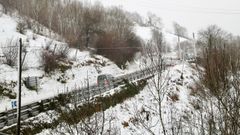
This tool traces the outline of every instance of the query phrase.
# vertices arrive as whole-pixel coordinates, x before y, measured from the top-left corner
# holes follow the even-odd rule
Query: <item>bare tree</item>
[[[9,10],[11,7],[10,1],[8,0],[0,0],[0,5],[1,3],[3,10],[2,8],[3,12],[3,13],[7,14]]]
[[[10,66],[15,66],[17,61],[18,51],[18,46],[17,42],[13,39],[8,40],[5,44],[6,45],[2,47],[2,51],[4,55],[4,56],[6,59],[6,64]]]
[[[115,7],[113,7],[108,10],[107,11],[105,15],[105,21],[103,23],[103,30],[108,33],[113,33],[116,39],[123,40],[127,40],[127,39],[132,37],[133,24],[125,14],[125,13],[121,8]]]
[[[93,40],[92,38],[94,34],[100,33],[101,32],[100,25],[101,27],[100,23],[102,22],[103,17],[103,8],[99,3],[95,3],[97,4],[93,6],[90,5],[86,6],[86,7],[83,14],[83,23],[82,32],[85,45],[86,48],[88,48],[90,44]]]
[[[135,22],[139,25],[142,26],[144,26],[144,22],[142,16],[136,12],[130,13],[132,12],[127,12],[127,15],[129,19],[133,22]]]
[[[138,37],[137,37],[133,31],[133,24],[125,14],[125,13],[121,8],[113,7],[106,11],[105,17],[104,18],[104,22],[102,25],[104,33],[100,34],[96,43],[96,50],[97,54],[103,55],[108,58],[115,62],[119,67],[121,67],[125,68],[126,66],[126,62],[132,60],[136,52],[137,52],[142,49],[141,48],[141,42]]]
[[[56,49],[56,53],[55,53],[59,58],[63,59],[67,59],[70,51],[70,48],[66,45],[58,45],[58,47]]]
[[[153,110],[158,114],[158,120],[159,120],[162,131],[163,134],[166,135],[167,134],[167,130],[165,126],[164,120],[162,103],[166,96],[167,95],[166,86],[169,80],[167,76],[168,73],[165,74],[163,71],[165,70],[165,66],[163,57],[163,50],[164,42],[162,33],[156,30],[157,31],[154,31],[152,40],[145,46],[143,51],[144,55],[148,61],[145,66],[146,72],[151,75],[154,76],[149,82],[148,89],[152,96],[153,96],[154,100],[157,104],[157,108],[150,108],[147,106],[148,109]],[[150,127],[158,125],[159,124],[153,123],[149,126],[146,122],[145,125],[143,122],[142,126],[148,129],[147,131],[152,134],[154,134]],[[139,117],[141,121],[141,119],[143,118]]]
[[[200,37],[200,44],[205,45],[202,50],[202,61],[201,65],[204,67],[205,71],[202,77],[202,81],[205,86],[208,90],[208,99],[209,105],[207,110],[208,114],[208,119],[207,128],[208,134],[231,134],[229,135],[239,134],[240,130],[240,126],[239,111],[239,105],[240,101],[239,98],[240,94],[239,89],[239,61],[240,57],[235,55],[234,51],[239,49],[234,42],[233,42],[228,34],[220,28],[214,25],[213,25],[204,30],[199,33]]]
[[[147,20],[148,18],[147,22],[148,26],[153,27],[155,29],[160,30],[162,26],[161,19],[161,18],[154,14],[150,12],[149,11],[148,16]]]

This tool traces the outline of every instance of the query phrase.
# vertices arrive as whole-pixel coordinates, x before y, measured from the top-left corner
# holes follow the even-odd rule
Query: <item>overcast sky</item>
[[[171,29],[173,20],[177,22],[188,29],[188,33],[196,32],[201,29],[205,28],[211,24],[216,24],[225,30],[234,34],[235,35],[240,35],[240,0],[100,0],[105,6],[116,5],[121,6],[125,9],[132,12],[136,11],[142,15],[146,15],[149,11],[161,17],[165,28]]]

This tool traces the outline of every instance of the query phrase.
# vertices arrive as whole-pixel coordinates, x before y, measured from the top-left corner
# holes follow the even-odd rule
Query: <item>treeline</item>
[[[64,38],[71,48],[72,47],[79,49],[95,48],[97,54],[103,55],[109,58],[115,62],[120,66],[125,64],[125,63],[133,58],[134,54],[140,50],[141,44],[140,40],[133,31],[133,22],[129,18],[129,14],[128,14],[120,8],[116,7],[109,8],[105,8],[99,3],[92,4],[88,3],[83,3],[79,1],[71,0],[0,0],[0,3],[3,5],[5,13],[12,13],[13,10],[17,10],[19,14],[25,18],[25,23],[27,28],[31,29],[33,25],[36,26],[35,32],[38,33],[42,30],[41,25],[42,25],[50,29],[50,36],[52,31],[57,33]]]
[[[206,29],[199,32],[199,38],[198,43],[201,47],[201,60],[200,65],[205,69],[201,77],[203,88],[208,90],[202,91],[203,99],[207,99],[211,105],[205,105],[200,103],[201,108],[207,110],[206,114],[207,122],[205,123],[200,123],[203,130],[203,134],[214,134],[231,135],[240,134],[240,111],[239,107],[240,103],[240,44],[240,37],[235,37],[215,25],[211,25]],[[206,132],[204,132],[204,128],[206,128]]]

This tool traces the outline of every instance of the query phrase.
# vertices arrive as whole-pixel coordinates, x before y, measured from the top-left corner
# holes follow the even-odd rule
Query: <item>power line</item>
[[[168,31],[164,31],[167,33],[173,35],[178,36],[185,39],[192,41],[193,41],[193,39],[187,36],[177,34],[173,32]]]
[[[189,8],[195,9],[206,10],[216,11],[231,12],[240,12],[240,9],[229,9],[217,8],[213,8],[201,7],[193,5],[185,5],[177,3],[174,3],[167,1],[169,3],[164,3],[165,5],[163,6],[168,5],[173,5],[178,7]],[[143,0],[137,0],[142,2],[139,3],[146,3],[152,5],[157,5],[156,2],[158,1],[148,0],[149,1]]]
[[[163,11],[178,12],[196,13],[207,14],[217,14],[232,15],[240,15],[240,11],[225,11],[217,10],[219,11],[215,10],[214,12],[214,10],[210,11],[209,9],[207,12],[207,10],[203,8],[205,10],[195,10],[198,8],[189,9],[183,8],[185,9],[173,9],[164,7],[160,5],[160,6],[156,4],[150,3],[139,2],[138,5],[144,8],[148,8],[161,10]]]
[[[207,14],[217,14],[232,15],[240,15],[240,12],[224,12],[210,11],[203,11],[189,10],[185,10],[173,9],[161,8],[152,6],[142,5],[142,7],[154,8],[160,10],[164,11],[177,12],[181,12],[192,13],[196,12],[194,13]]]

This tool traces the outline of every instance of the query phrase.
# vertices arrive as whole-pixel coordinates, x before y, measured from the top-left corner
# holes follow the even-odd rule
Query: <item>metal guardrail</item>
[[[52,104],[54,103],[58,103],[57,97],[53,97],[53,98],[41,100],[42,101],[32,103],[24,106],[22,106],[21,113],[21,119],[24,120],[35,116],[42,112],[49,110],[50,110]],[[110,90],[111,89],[101,88],[100,88],[96,85],[91,85],[90,88],[92,89],[83,88],[78,90],[74,90],[64,94],[76,95],[74,96],[78,98],[73,100],[75,101],[73,102],[81,102],[87,97],[85,96],[93,97],[100,94]],[[156,71],[156,68],[150,68],[143,70],[134,72],[132,73],[123,75],[118,77],[114,79],[113,88],[120,84],[123,80],[124,79],[131,81],[132,81],[149,77],[151,75],[152,71]],[[6,126],[10,126],[17,123],[17,109],[13,109],[11,110],[10,110],[3,112],[0,113],[0,130],[4,128]]]
[[[5,133],[4,133],[0,132],[0,135],[10,135]]]

